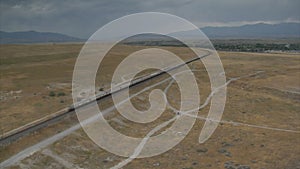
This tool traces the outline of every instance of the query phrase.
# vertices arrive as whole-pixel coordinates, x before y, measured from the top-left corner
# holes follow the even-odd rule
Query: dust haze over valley
[[[29,168],[77,168],[92,169],[96,168],[153,169],[223,169],[300,169],[300,14],[298,10],[300,3],[292,0],[275,1],[271,0],[242,2],[234,0],[218,1],[164,1],[142,2],[134,0],[122,1],[50,1],[20,1],[0,1],[0,73],[0,168],[22,169]],[[125,15],[150,11],[167,13],[183,18],[197,26],[204,34],[201,40],[197,35],[198,29],[179,31],[162,35],[150,33],[133,36],[114,44],[108,41],[89,41],[85,43],[93,33],[106,24]],[[74,75],[78,60],[85,53],[87,58],[94,54],[92,50],[86,52],[87,44],[95,45],[94,51],[105,51],[107,46],[114,45],[108,52],[98,66],[94,87],[85,86],[79,95],[73,96],[79,84]],[[197,90],[187,92],[190,96],[199,95],[200,99],[194,111],[181,111],[182,106],[194,103],[184,100],[181,84],[191,85],[185,88],[193,88],[193,83],[176,81],[176,78],[185,72],[187,68],[195,78]],[[134,140],[129,146],[126,141],[110,137],[106,129],[93,126],[99,120],[99,116],[93,116],[94,104],[102,112],[104,121],[116,131],[132,138],[141,138],[140,142]],[[118,107],[129,101],[137,111],[153,110],[159,116],[147,123],[134,120],[134,113],[126,116]],[[148,157],[140,158],[146,152],[154,152],[169,146],[162,143],[154,144],[162,134],[166,136],[164,142],[171,144],[175,140],[183,139],[167,151]],[[142,58],[128,64],[120,75],[113,75],[118,68],[131,55]],[[189,129],[185,128],[186,124],[174,127],[182,119],[194,119],[196,123]],[[222,106],[220,100],[223,96],[225,105],[219,120],[210,114]],[[169,59],[169,55],[176,56],[187,63],[180,66]],[[127,87],[129,93],[127,101],[116,102],[115,98],[124,98]],[[139,23],[129,26],[136,30],[148,27]],[[224,72],[217,70],[217,62],[215,58],[219,58]],[[104,147],[95,140],[97,134],[108,147]],[[150,64],[164,67],[163,71],[153,68],[147,68]],[[203,128],[209,128],[211,132],[214,125],[215,129],[209,137]],[[213,85],[223,77],[225,83],[221,86]],[[126,72],[128,69],[139,70],[136,75]],[[112,151],[113,148],[122,152],[129,156],[123,156]],[[91,136],[88,130],[95,127],[95,135]],[[82,122],[77,112],[82,113],[86,119]],[[188,45],[173,37],[184,38]],[[156,27],[163,27],[167,22],[162,22]],[[154,95],[159,90],[164,96]],[[118,38],[118,33],[108,37]],[[273,4],[269,8],[266,4]]]

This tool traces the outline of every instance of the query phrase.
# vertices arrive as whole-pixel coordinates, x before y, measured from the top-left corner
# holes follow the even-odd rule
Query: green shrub
[[[59,92],[57,95],[58,97],[67,95],[63,92]]]
[[[50,98],[51,97],[57,96],[56,95],[54,91],[50,91],[49,94]]]

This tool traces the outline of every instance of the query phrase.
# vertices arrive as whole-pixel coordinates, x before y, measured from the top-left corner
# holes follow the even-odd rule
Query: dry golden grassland
[[[68,106],[72,103],[71,90],[72,73],[77,57],[82,46],[81,44],[49,44],[45,45],[0,45],[0,68],[1,72],[0,87],[0,101],[1,119],[0,134],[21,126]],[[110,87],[110,80],[114,70],[120,61],[132,52],[142,49],[144,47],[132,46],[124,47],[114,47],[100,66],[101,70],[96,78],[97,89],[103,88],[106,89]],[[173,52],[187,58],[192,56],[187,54],[185,50],[173,48]]]
[[[82,45],[0,45],[0,61],[1,81],[0,85],[1,93],[1,99],[0,103],[1,111],[1,133],[6,132],[37,119],[62,108],[71,103],[70,101],[72,71],[75,59]],[[55,96],[51,96],[50,92],[54,92]]]
[[[295,133],[258,128],[241,125],[234,125],[226,123],[230,121],[262,126],[300,131],[300,78],[300,54],[279,54],[219,52],[226,74],[227,79],[251,74],[260,71],[256,76],[246,77],[228,84],[226,105],[222,120],[216,131],[208,141],[202,144],[198,143],[199,134],[204,124],[203,120],[198,119],[190,132],[182,142],[167,152],[151,158],[135,159],[123,168],[178,168],[182,169],[215,168],[267,168],[278,169],[285,168],[290,169],[299,167],[300,141],[299,133]],[[71,82],[73,66],[81,45],[63,44],[65,45],[17,45],[1,46],[1,73],[1,92],[15,91],[22,90],[22,92],[11,96],[19,95],[18,99],[10,96],[0,102],[1,112],[1,131],[7,131],[57,110],[71,103]],[[11,168],[20,168],[24,167],[35,168],[69,168],[110,168],[125,159],[112,154],[95,145],[81,129],[58,141],[44,149],[28,157]],[[131,122],[123,117],[115,110],[106,118],[115,129],[127,135],[137,137],[143,137],[156,125],[170,118],[175,114],[168,108],[162,116],[155,121],[146,125]],[[64,124],[59,123],[18,141],[2,149],[0,155],[1,161],[25,147],[66,128],[76,122],[76,118],[72,117]],[[114,68],[127,54],[144,47],[136,46],[122,46],[109,53],[110,59],[104,62],[103,71],[97,77],[97,87],[107,87]],[[191,63],[190,67],[200,71],[195,71],[201,95],[201,105],[210,93],[210,84],[202,62]],[[146,110],[150,106],[148,100],[150,90],[130,100],[138,110]],[[178,107],[180,95],[177,85],[173,84],[166,95],[171,105]],[[131,95],[150,85],[160,81],[169,76],[165,75],[131,89]],[[192,56],[186,49],[175,47],[163,47],[187,59]],[[108,98],[99,103],[100,110],[112,106],[112,100]],[[62,91],[67,94],[64,96],[49,96],[50,91],[57,93]],[[206,116],[210,105],[199,111],[199,115]],[[164,83],[155,88],[164,89],[169,83]]]

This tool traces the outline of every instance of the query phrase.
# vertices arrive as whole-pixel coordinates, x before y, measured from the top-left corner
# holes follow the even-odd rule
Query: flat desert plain
[[[213,135],[204,143],[197,142],[211,104],[205,102],[211,92],[209,79],[204,66],[199,60],[188,65],[193,71],[197,80],[201,98],[199,105],[205,105],[199,111],[195,124],[183,141],[165,153],[153,157],[136,159],[126,163],[127,158],[114,155],[98,146],[80,129],[70,133],[63,138],[47,145],[36,152],[17,162],[8,168],[108,168],[124,164],[123,168],[170,168],[191,169],[206,168],[247,169],[251,168],[266,169],[294,169],[300,167],[300,113],[300,53],[252,53],[230,52],[218,52],[224,67],[228,83],[226,104],[222,119]],[[71,90],[72,75],[75,62],[82,44],[45,44],[41,45],[4,45],[0,47],[1,92],[0,111],[1,134],[18,127],[68,106],[72,103]],[[45,139],[52,137],[78,123],[76,116],[71,115],[51,126],[44,128],[13,143],[0,147],[0,161],[4,161],[25,148],[34,146]],[[129,136],[143,138],[155,127],[177,115],[170,107],[159,118],[148,124],[141,124],[132,122],[123,117],[117,110],[112,110],[105,118],[114,129]],[[133,51],[145,48],[145,46],[130,46],[122,45],[108,54],[109,59],[104,62],[96,79],[96,88],[100,90],[109,88],[113,71],[121,60]],[[154,87],[165,92],[170,105],[175,108],[179,108],[180,96],[178,85],[171,80]],[[151,106],[148,100],[151,89],[137,95],[131,99],[132,104],[139,110],[146,110]],[[134,87],[130,88],[130,94],[134,95],[147,87],[160,82],[171,76],[164,75]],[[187,59],[193,57],[185,47],[161,47]],[[103,110],[113,105],[111,97],[99,101],[99,108]],[[171,123],[153,134],[153,136],[162,132],[173,124]]]

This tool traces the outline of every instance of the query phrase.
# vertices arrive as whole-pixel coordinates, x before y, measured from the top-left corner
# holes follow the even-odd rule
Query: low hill
[[[300,23],[291,23],[271,24],[260,23],[256,24],[248,25],[229,27],[205,27],[201,28],[201,32],[202,30],[208,37],[213,39],[234,38],[242,39],[253,38],[261,39],[262,38],[300,38]],[[187,38],[191,38],[195,37],[196,33],[199,30],[188,30],[190,31],[185,31],[173,33],[173,35],[181,36]]]
[[[62,34],[58,33],[44,32],[28,31],[20,32],[8,32],[0,31],[0,43],[2,44],[6,44],[25,43],[40,43],[59,42],[79,42],[84,40],[77,38]]]

